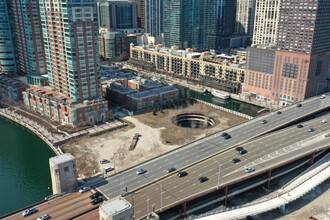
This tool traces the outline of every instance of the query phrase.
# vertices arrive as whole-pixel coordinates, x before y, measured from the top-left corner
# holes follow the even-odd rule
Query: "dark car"
[[[311,132],[315,131],[315,129],[313,128],[309,128],[308,131]]]
[[[177,173],[178,177],[183,177],[188,175],[189,174],[185,171],[181,171],[183,172],[179,172],[178,175]]]
[[[176,170],[176,168],[172,167],[167,169],[167,173],[170,173]]]
[[[302,107],[302,104],[300,103],[295,106],[299,107]]]
[[[95,199],[103,195],[101,194],[103,193],[97,192],[95,193],[90,196],[90,199]]]
[[[231,136],[229,134],[225,136],[224,137],[225,141],[226,140],[231,138]]]
[[[208,178],[206,177],[201,177],[198,179],[200,183],[202,183],[208,180]]]
[[[239,150],[239,154],[246,154],[248,152],[244,149],[240,151]]]
[[[227,136],[229,134],[227,133],[223,133],[222,132],[221,137]]]
[[[93,205],[103,202],[103,198],[99,197],[100,198],[97,198],[90,203]]]
[[[37,212],[37,209],[33,207],[31,208],[30,208],[24,211],[22,214],[24,217],[32,214]]]
[[[302,128],[304,126],[300,124],[299,125],[298,123],[297,128]]]
[[[244,150],[243,149],[243,147],[236,147],[235,150],[238,151]]]
[[[263,120],[262,119],[261,124],[266,124],[267,122],[267,120]]]
[[[234,158],[233,160],[232,158],[232,163],[236,163],[241,161],[240,160],[239,158]]]
[[[278,116],[279,115],[283,113],[281,111],[277,111]]]

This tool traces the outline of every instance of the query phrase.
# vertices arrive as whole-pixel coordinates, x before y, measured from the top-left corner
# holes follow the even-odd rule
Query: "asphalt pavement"
[[[239,145],[248,151],[245,155],[241,155],[233,149],[229,150],[186,169],[188,175],[180,178],[175,174],[139,190],[124,198],[134,205],[134,214],[137,219],[149,213],[152,209],[157,210],[161,207],[172,206],[190,198],[225,185],[245,178],[251,175],[255,175],[260,172],[264,172],[272,167],[287,163],[287,161],[293,160],[314,151],[318,148],[330,145],[330,137],[323,136],[329,132],[330,128],[330,113],[325,116],[302,123],[303,128],[298,128],[294,126],[263,136],[245,144]],[[202,176],[207,177],[208,181],[201,183],[197,179]],[[244,172],[246,168],[254,168],[255,171],[248,173]],[[239,158],[241,161],[237,163],[232,163],[232,158]],[[321,119],[327,119],[328,123],[322,124]],[[140,175],[141,180],[148,177],[144,175]],[[313,132],[308,131],[309,128],[315,128]]]
[[[330,106],[330,94],[327,94],[327,98],[323,99],[316,97],[303,101],[300,108],[293,105],[281,109],[282,114],[277,114],[276,112],[272,112],[231,128],[225,130],[217,133],[210,136],[193,142],[172,152],[162,155],[152,160],[109,177],[95,185],[102,192],[109,198],[113,198],[125,192],[127,187],[128,192],[149,182],[157,179],[167,174],[166,170],[170,167],[175,167],[176,169],[180,169],[211,155],[225,149],[241,143],[256,136],[260,135],[279,127],[310,113],[325,107]],[[219,135],[223,132],[229,133],[233,138],[226,140]],[[142,176],[135,173],[139,168],[143,168],[148,171]],[[268,124],[260,124],[263,119],[268,120]]]

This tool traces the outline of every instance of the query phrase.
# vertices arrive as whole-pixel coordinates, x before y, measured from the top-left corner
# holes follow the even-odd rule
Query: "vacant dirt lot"
[[[92,138],[87,137],[77,140],[72,141],[62,146],[63,150],[70,153],[75,156],[79,173],[86,177],[90,176],[96,172],[102,171],[102,166],[115,166],[115,172],[132,166],[176,148],[182,145],[205,136],[227,128],[233,126],[246,120],[246,119],[221,111],[212,108],[202,104],[198,103],[179,109],[169,109],[163,110],[163,113],[159,112],[155,115],[148,113],[140,115],[123,117],[122,119],[128,123],[127,127]],[[187,112],[202,113],[212,117],[217,121],[216,125],[212,128],[198,129],[184,128],[174,125],[171,120],[176,115]],[[132,152],[128,150],[135,132],[137,132],[141,135],[135,148]],[[111,161],[109,164],[102,165],[98,162],[102,159],[107,159]]]

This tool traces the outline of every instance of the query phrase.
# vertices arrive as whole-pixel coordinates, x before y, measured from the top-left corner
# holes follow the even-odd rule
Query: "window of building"
[[[64,167],[64,172],[69,172],[69,166],[65,166],[67,167]]]

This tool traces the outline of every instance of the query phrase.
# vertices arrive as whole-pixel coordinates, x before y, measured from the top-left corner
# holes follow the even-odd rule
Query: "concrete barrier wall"
[[[253,119],[253,117],[245,114],[243,113],[242,113],[232,110],[219,106],[215,105],[211,103],[206,102],[198,99],[193,99],[196,100],[198,102],[199,102],[212,107],[226,112],[242,117],[248,119]]]

